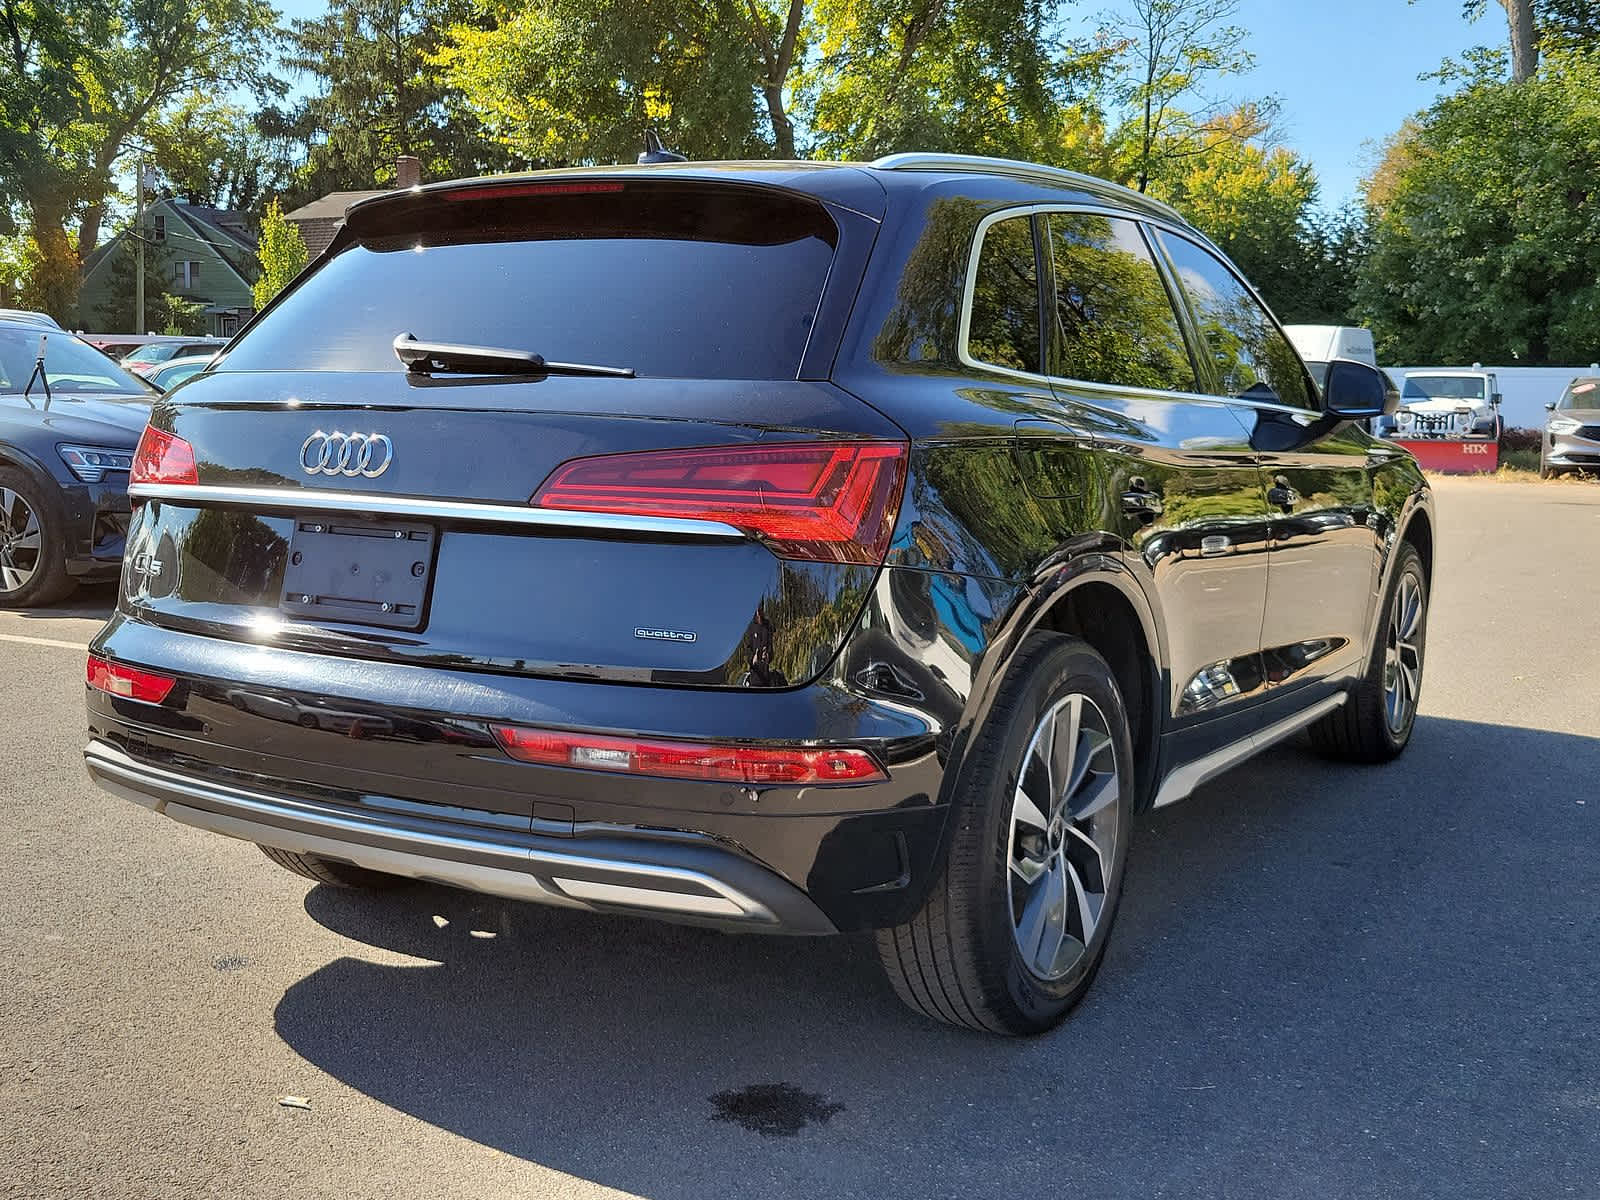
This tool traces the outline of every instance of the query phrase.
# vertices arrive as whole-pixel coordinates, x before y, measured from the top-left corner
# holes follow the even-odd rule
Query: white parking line
[[[87,644],[56,639],[0,633],[0,641],[40,645],[87,652]]]

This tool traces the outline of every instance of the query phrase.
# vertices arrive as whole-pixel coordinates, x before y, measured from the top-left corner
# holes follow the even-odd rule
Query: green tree
[[[252,288],[254,304],[259,311],[306,268],[308,261],[308,251],[298,229],[285,221],[279,201],[274,200],[268,204],[260,229],[258,251],[261,273]]]
[[[1075,112],[1072,107],[1099,77],[1111,56],[1110,46],[1060,41],[1058,31],[1065,4],[1059,0],[816,0],[812,41],[814,57],[801,82],[818,157],[867,158],[902,150],[959,151],[1058,162]]]
[[[151,121],[144,134],[155,170],[167,181],[173,193],[193,204],[245,211],[259,217],[268,195],[279,192],[288,181],[287,167],[258,131],[250,114],[243,107],[197,92],[184,97]]]
[[[1368,187],[1372,246],[1359,282],[1358,301],[1379,332],[1380,354],[1396,361],[1516,361],[1531,364],[1590,361],[1600,340],[1600,142],[1600,54],[1551,52],[1533,77],[1516,84],[1485,68],[1456,94],[1441,99],[1419,117],[1413,134],[1391,147],[1382,171],[1383,189]]]
[[[477,19],[471,0],[333,0],[322,17],[294,21],[284,65],[310,79],[312,92],[290,111],[268,108],[258,116],[261,132],[282,147],[307,147],[287,194],[291,206],[331,191],[369,189],[393,184],[396,158],[406,154],[417,156],[427,177],[448,179],[505,167],[505,155],[484,135],[477,115],[468,108],[460,92],[430,64],[452,25]]]
[[[1128,17],[1112,30],[1123,39],[1118,69],[1121,101],[1127,114],[1116,140],[1121,143],[1131,184],[1143,192],[1175,162],[1207,155],[1231,142],[1245,142],[1265,134],[1275,113],[1275,102],[1262,100],[1242,104],[1219,101],[1209,94],[1214,83],[1250,71],[1254,57],[1245,49],[1246,31],[1230,23],[1238,13],[1241,0],[1131,0]]]
[[[53,315],[69,320],[75,297],[76,257],[95,248],[113,189],[113,173],[129,146],[168,105],[193,92],[220,93],[243,85],[264,93],[277,85],[266,68],[276,15],[267,0],[0,0],[0,209],[15,203],[25,209],[36,252],[34,294],[49,298]],[[67,230],[77,220],[76,239]]]
[[[449,85],[458,88],[495,137],[513,155],[538,166],[630,162],[641,152],[645,128],[657,127],[667,145],[693,158],[725,159],[767,155],[781,138],[764,134],[758,100],[781,76],[791,10],[785,5],[782,31],[763,0],[757,0],[762,51],[756,50],[751,0],[493,0],[482,24],[457,24],[435,60]],[[762,62],[773,36],[771,61]]]

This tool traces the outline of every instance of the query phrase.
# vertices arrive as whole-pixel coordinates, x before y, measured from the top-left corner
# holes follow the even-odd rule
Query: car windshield
[[[41,335],[46,336],[46,375],[51,388],[76,392],[131,393],[145,395],[151,391],[146,385],[92,346],[62,332],[23,327],[0,327],[0,394],[17,394],[23,391],[33,373]],[[43,389],[36,380],[32,394],[42,394]]]
[[[1404,399],[1449,399],[1482,400],[1485,396],[1485,384],[1482,376],[1445,376],[1411,375],[1406,378],[1403,393]]]
[[[1600,377],[1584,377],[1573,380],[1565,391],[1558,405],[1559,409],[1574,410],[1583,410],[1600,409]]]
[[[181,347],[178,343],[150,343],[136,349],[125,357],[122,361],[128,364],[147,364],[163,362],[175,356]]]

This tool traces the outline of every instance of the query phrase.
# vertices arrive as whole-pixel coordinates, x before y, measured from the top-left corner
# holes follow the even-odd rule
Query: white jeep
[[[1402,390],[1401,407],[1381,431],[1382,435],[1401,439],[1498,440],[1502,431],[1499,409],[1501,397],[1494,372],[1476,368],[1471,369],[1412,372],[1406,374]]]

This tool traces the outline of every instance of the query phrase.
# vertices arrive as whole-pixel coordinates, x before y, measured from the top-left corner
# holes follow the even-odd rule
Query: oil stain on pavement
[[[715,1094],[710,1099],[717,1110],[712,1119],[738,1124],[746,1129],[768,1137],[794,1137],[809,1124],[824,1125],[845,1106],[830,1102],[822,1095],[806,1092],[786,1083],[756,1084]]]

